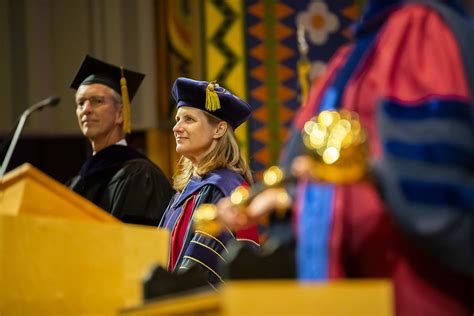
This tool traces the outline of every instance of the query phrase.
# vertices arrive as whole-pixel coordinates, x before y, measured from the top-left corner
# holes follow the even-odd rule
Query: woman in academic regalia
[[[223,253],[227,251],[226,246],[227,242],[233,239],[258,245],[258,233],[256,227],[234,233],[229,231],[213,236],[205,232],[194,230],[192,220],[196,210],[203,203],[216,203],[221,198],[229,195],[239,185],[249,185],[253,180],[248,166],[242,157],[233,131],[250,116],[251,108],[248,104],[217,84],[185,78],[178,78],[173,85],[172,94],[177,104],[176,123],[173,130],[176,141],[176,152],[181,155],[173,184],[177,192],[168,206],[159,226],[171,230],[171,239],[168,269],[173,272],[181,272],[196,264],[207,274],[209,283],[214,284],[222,280],[217,270],[218,263],[225,262]]]

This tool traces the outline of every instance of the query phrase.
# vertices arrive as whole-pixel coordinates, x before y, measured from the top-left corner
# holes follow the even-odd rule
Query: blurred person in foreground
[[[251,106],[214,82],[201,81],[180,77],[174,83],[171,93],[177,104],[176,125],[172,128],[176,139],[176,152],[181,155],[173,182],[174,188],[177,192],[171,201],[158,227],[166,228],[171,232],[169,265],[168,269],[172,272],[183,272],[195,265],[204,272],[211,286],[222,281],[222,277],[217,269],[220,264],[225,262],[223,254],[227,252],[226,245],[231,240],[237,240],[253,248],[259,245],[257,226],[233,232],[225,230],[215,236],[204,231],[195,230],[192,219],[201,204],[215,204],[222,198],[229,195],[238,186],[252,184],[252,178],[250,170],[241,153],[233,131],[250,117]]]
[[[360,21],[354,26],[355,42],[340,48],[333,57],[323,78],[314,83],[308,98],[295,118],[292,135],[282,155],[282,166],[291,169],[299,179],[293,199],[293,230],[297,241],[296,254],[299,279],[305,281],[345,278],[391,278],[394,286],[396,315],[471,315],[474,311],[474,139],[474,60],[471,55],[474,50],[474,35],[470,19],[455,1],[368,1]],[[368,136],[370,175],[354,183],[336,184],[313,179],[314,163],[305,154],[301,132],[306,121],[324,110],[344,110],[356,112]],[[254,223],[276,208],[289,207],[291,202],[273,198],[283,189],[271,188],[254,198],[243,214],[226,199],[218,204],[220,219],[231,228],[238,229]]]
[[[154,164],[145,156],[127,145],[126,134],[130,133],[130,103],[144,78],[142,74],[109,64],[86,55],[71,85],[77,91],[75,95],[76,113],[80,129],[91,145],[93,153],[85,162],[81,168],[79,174],[66,184],[73,190],[122,221],[128,223],[156,226],[160,219],[173,193],[170,183],[159,167]]]

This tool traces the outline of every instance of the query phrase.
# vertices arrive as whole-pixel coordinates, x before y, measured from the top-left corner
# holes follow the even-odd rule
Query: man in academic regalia
[[[125,137],[130,131],[130,110],[129,103],[135,95],[145,75],[112,65],[86,55],[71,85],[72,89],[78,89],[75,96],[76,108],[76,113],[81,131],[90,142],[93,152],[80,169],[79,174],[67,183],[70,188],[124,222],[130,223],[156,226],[160,219],[172,195],[173,191],[168,180],[161,170],[146,157],[142,154],[128,146]]]

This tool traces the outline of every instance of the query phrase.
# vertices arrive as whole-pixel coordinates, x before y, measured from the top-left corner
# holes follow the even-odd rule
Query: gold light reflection
[[[193,222],[195,230],[200,230],[215,236],[219,233],[220,229],[220,225],[217,221],[217,207],[212,204],[201,204],[198,208],[193,216]]]
[[[344,110],[338,111],[323,111],[306,123],[302,132],[303,143],[309,150],[314,159],[316,166],[314,172],[314,176],[318,179],[336,183],[348,183],[356,181],[364,177],[368,169],[368,152],[365,133],[361,126],[358,114]]]
[[[272,166],[265,171],[263,175],[263,181],[266,186],[273,186],[277,184],[282,180],[284,175],[283,174],[282,170],[278,167],[276,166]]]
[[[249,196],[249,191],[246,187],[242,186],[239,186],[233,191],[230,197],[231,202],[235,205],[239,205],[245,203]]]
[[[328,164],[332,164],[338,160],[340,156],[340,153],[338,149],[334,147],[328,147],[324,152],[322,158],[324,162]]]

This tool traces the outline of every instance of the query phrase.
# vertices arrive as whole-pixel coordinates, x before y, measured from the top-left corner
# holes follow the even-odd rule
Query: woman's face
[[[202,158],[213,149],[217,141],[222,135],[219,131],[219,124],[213,125],[209,123],[207,118],[203,111],[192,107],[183,106],[178,108],[176,116],[176,123],[173,130],[176,141],[176,152],[191,160],[194,164],[199,163]]]

